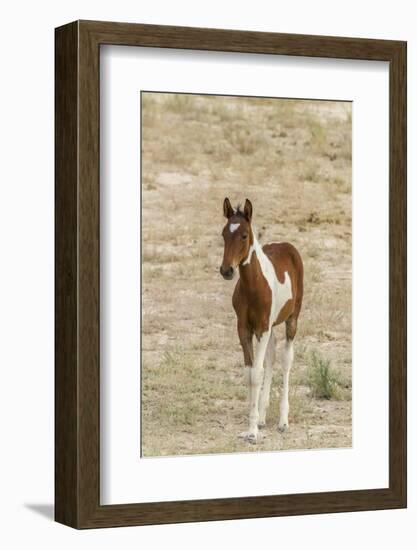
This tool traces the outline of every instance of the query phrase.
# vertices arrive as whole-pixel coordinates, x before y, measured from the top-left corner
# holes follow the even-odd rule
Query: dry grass
[[[143,276],[142,379],[142,452],[145,456],[286,449],[344,447],[351,444],[351,104],[331,102],[255,99],[144,93],[142,97],[142,172],[143,176],[142,239]],[[217,274],[222,255],[222,202],[226,195],[234,202],[250,198],[254,206],[254,219],[261,242],[288,240],[300,249],[305,265],[305,297],[295,344],[295,357],[290,395],[290,431],[283,435],[276,432],[281,372],[278,365],[275,372],[265,436],[255,447],[236,437],[246,428],[248,411],[246,387],[231,298],[235,282],[227,283]],[[311,360],[313,350],[340,375],[341,399],[317,399],[310,390]],[[281,347],[284,330],[278,326],[277,333]]]

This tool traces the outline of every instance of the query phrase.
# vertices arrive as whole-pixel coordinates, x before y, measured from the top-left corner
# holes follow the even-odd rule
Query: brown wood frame
[[[56,29],[55,39],[56,179],[56,319],[55,344],[55,521],[77,528],[87,528],[247,518],[397,508],[406,507],[406,42],[332,37],[86,21],[77,21]],[[389,241],[389,488],[319,493],[117,505],[100,505],[99,494],[99,364],[99,53],[101,44],[109,44],[331,58],[389,61],[390,96]]]

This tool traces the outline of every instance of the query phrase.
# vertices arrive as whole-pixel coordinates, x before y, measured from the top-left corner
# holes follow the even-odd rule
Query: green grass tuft
[[[312,352],[309,368],[308,377],[308,384],[313,397],[321,399],[341,399],[341,389],[342,383],[340,374],[331,367],[331,362],[321,356],[316,352]]]

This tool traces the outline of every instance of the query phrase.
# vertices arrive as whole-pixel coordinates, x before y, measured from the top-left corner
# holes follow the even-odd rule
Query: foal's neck
[[[254,233],[253,235],[253,242],[249,250],[247,258],[239,265],[239,269],[241,284],[250,292],[256,292],[258,286],[256,283],[262,273],[260,264],[261,260],[261,255],[264,255],[262,248]]]

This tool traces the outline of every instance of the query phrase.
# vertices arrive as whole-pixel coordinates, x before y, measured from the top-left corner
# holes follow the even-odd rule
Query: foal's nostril
[[[220,272],[222,276],[226,279],[230,279],[233,277],[234,271],[233,267],[231,266],[227,268],[224,268],[222,265],[220,268]]]

